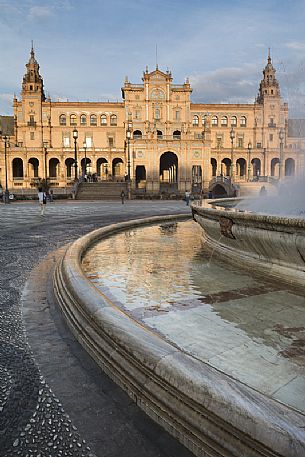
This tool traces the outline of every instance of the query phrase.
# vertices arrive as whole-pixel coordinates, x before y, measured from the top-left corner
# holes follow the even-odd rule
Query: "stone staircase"
[[[123,182],[110,182],[83,182],[79,185],[76,196],[76,200],[119,200],[120,198],[121,191],[124,190],[127,199],[127,183]]]

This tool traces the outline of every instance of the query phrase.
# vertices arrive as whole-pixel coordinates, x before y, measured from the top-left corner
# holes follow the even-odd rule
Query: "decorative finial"
[[[148,73],[148,66],[146,64],[146,73]]]
[[[126,74],[125,79],[125,83],[128,83],[128,76]]]
[[[268,49],[268,63],[271,63],[271,59],[270,46]]]

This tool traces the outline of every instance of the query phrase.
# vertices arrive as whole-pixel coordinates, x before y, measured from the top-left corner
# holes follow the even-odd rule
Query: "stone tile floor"
[[[148,419],[104,374],[99,371],[71,336],[41,283],[41,297],[32,303],[32,308],[23,322],[21,306],[21,293],[33,269],[50,253],[93,229],[119,221],[152,215],[190,212],[183,202],[164,201],[160,202],[128,202],[124,205],[118,202],[87,202],[57,201],[47,205],[45,216],[40,216],[37,202],[13,203],[9,205],[0,204],[0,450],[0,456],[44,457],[67,456],[79,457],[100,456],[115,457],[121,455],[125,457],[190,457],[190,453]],[[46,270],[40,274],[36,269],[36,283],[39,291],[40,285],[39,279],[46,276]],[[62,393],[63,402],[57,392]]]

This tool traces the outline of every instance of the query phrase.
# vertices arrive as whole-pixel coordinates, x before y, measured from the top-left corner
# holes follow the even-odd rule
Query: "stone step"
[[[75,199],[82,200],[98,200],[115,199],[119,200],[121,192],[123,189],[127,197],[127,183],[123,182],[99,182],[95,183],[80,183],[77,194]]]

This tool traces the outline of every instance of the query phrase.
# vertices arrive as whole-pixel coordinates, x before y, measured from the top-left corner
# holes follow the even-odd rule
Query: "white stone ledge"
[[[146,327],[135,321],[121,309],[116,306],[90,282],[86,278],[81,267],[81,261],[85,253],[96,241],[110,236],[120,231],[149,224],[162,223],[187,219],[185,215],[156,217],[117,224],[92,232],[71,244],[57,266],[54,277],[55,295],[71,329],[78,340],[107,374],[124,389],[137,404],[151,417],[192,451],[196,456],[205,457],[305,457],[305,416],[261,394],[185,353],[166,341]]]

